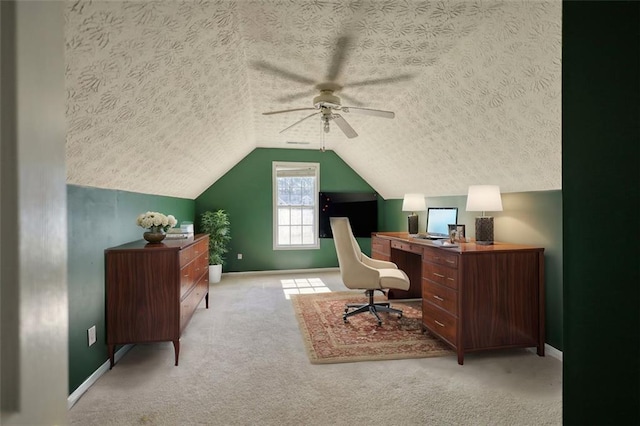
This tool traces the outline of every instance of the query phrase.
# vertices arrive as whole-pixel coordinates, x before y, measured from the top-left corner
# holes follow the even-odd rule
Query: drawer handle
[[[441,274],[433,272],[433,276],[434,275],[440,278],[444,278],[445,276]]]
[[[433,295],[433,299],[434,297],[437,300],[442,302],[443,301],[445,300],[437,295]]]
[[[434,320],[435,323],[441,327],[445,327],[446,326],[442,323],[436,320]]]
[[[452,264],[456,262],[454,260],[446,259],[446,263],[447,262]]]
[[[455,279],[450,277],[447,277],[447,280],[454,281],[455,281]]]

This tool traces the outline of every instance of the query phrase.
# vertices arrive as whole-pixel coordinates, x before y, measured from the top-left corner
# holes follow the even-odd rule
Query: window
[[[319,163],[297,163],[273,162],[274,222],[274,232],[273,245],[274,249],[314,249],[319,247],[318,232],[318,205]]]

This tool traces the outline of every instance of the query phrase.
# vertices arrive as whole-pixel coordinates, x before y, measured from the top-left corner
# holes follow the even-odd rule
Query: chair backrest
[[[374,288],[380,288],[380,276],[377,270],[362,263],[361,258],[362,254],[350,226],[349,219],[345,217],[332,217],[330,220],[341,276],[344,284],[349,288],[367,289]]]

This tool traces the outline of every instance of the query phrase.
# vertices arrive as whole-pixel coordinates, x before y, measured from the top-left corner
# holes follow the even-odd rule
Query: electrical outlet
[[[87,330],[88,336],[88,346],[92,346],[95,342],[96,344],[96,327],[95,325],[93,326]]]
[[[239,253],[237,255],[237,259],[240,260],[244,259],[243,258],[243,254]]]

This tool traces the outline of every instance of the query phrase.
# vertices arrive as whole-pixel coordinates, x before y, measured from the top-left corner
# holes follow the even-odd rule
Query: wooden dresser
[[[411,238],[405,233],[378,233],[372,236],[372,256],[377,259],[375,247],[389,243],[390,252],[387,260],[406,260],[395,251],[415,254],[420,250],[421,268],[419,276],[414,272],[410,273],[411,290],[420,285],[422,298],[422,325],[456,349],[459,364],[463,364],[464,353],[483,350],[519,347],[537,347],[537,354],[544,357],[544,248],[502,243],[482,247],[473,243],[460,243],[458,248],[445,248],[430,241]],[[409,265],[410,271],[415,271],[415,256]],[[407,264],[398,263],[402,270]]]
[[[208,308],[208,253],[209,235],[199,234],[191,238],[178,240],[165,240],[158,244],[148,244],[143,239],[105,250],[106,312],[106,329],[108,350],[111,369],[114,364],[115,346],[124,344],[169,341],[173,342],[175,354],[175,365],[178,365],[180,346],[179,340],[182,332],[204,297],[207,310]]]

